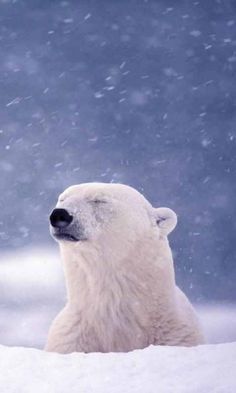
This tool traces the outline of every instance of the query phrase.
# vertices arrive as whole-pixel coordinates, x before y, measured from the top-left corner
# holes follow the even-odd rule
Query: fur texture
[[[78,241],[59,240],[60,249],[65,273],[68,301],[65,307],[56,318],[50,328],[46,350],[64,353],[77,351],[88,352],[105,352],[128,351],[152,345],[175,345],[190,346],[203,343],[203,337],[194,310],[183,292],[176,286],[171,252],[167,237],[168,233],[175,227],[177,220],[175,213],[167,208],[154,209],[140,193],[128,186],[117,184],[89,183],[70,187],[59,197],[57,208],[64,209],[73,217],[73,221],[65,230]],[[53,227],[50,232],[55,235]]]

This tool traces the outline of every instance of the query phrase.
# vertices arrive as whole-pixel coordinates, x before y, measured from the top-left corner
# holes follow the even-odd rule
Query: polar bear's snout
[[[50,220],[50,225],[51,223],[50,229],[51,235],[57,240],[75,241],[79,241],[81,239],[75,235],[75,231],[76,233],[73,223],[73,217],[66,209],[60,208],[55,208],[52,212],[49,218]]]

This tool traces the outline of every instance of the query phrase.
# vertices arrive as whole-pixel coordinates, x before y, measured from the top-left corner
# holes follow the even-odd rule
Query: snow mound
[[[127,353],[111,353],[107,354],[97,353],[86,354],[82,353],[75,353],[68,355],[62,355],[44,352],[35,349],[0,347],[0,389],[1,393],[89,393],[204,393],[236,393],[236,343],[225,344],[207,345],[189,348],[179,347],[152,347]]]
[[[232,342],[236,341],[236,304],[222,304],[212,303],[210,304],[203,304],[200,306],[195,306],[196,309],[203,328],[207,343],[216,344],[226,342]]]

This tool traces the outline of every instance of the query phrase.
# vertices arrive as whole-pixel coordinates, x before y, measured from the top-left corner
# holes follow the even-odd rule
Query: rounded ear
[[[164,207],[160,207],[155,209],[155,213],[156,223],[160,230],[162,235],[168,235],[175,227],[177,223],[177,216],[175,212],[169,208]]]

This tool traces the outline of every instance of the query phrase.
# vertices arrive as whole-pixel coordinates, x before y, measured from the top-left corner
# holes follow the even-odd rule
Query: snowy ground
[[[26,249],[20,252],[12,253],[0,254],[0,344],[7,345],[15,345],[42,348],[45,342],[47,333],[50,323],[59,310],[61,309],[65,301],[65,294],[63,274],[58,252],[56,250]],[[219,304],[206,304],[198,307],[198,312],[209,343],[216,343],[236,341],[236,305],[230,304],[225,305]]]
[[[236,342],[231,344],[207,345],[193,348],[153,347],[125,354],[75,354],[67,355],[49,354],[35,349],[0,347],[0,393],[7,393],[74,393],[127,393],[163,393],[236,393]],[[25,346],[42,348],[45,342],[48,329],[51,321],[64,304],[65,296],[63,275],[58,253],[54,250],[24,250],[16,254],[10,253],[0,255],[0,344],[12,346]],[[209,342],[214,343],[236,341],[236,305],[202,305],[198,311]]]
[[[128,353],[104,354],[99,353],[89,354],[75,354],[66,355],[50,354],[37,350],[29,349],[0,347],[0,393],[111,393],[219,393],[236,393],[236,343],[201,346],[192,348],[168,347],[153,347]]]

